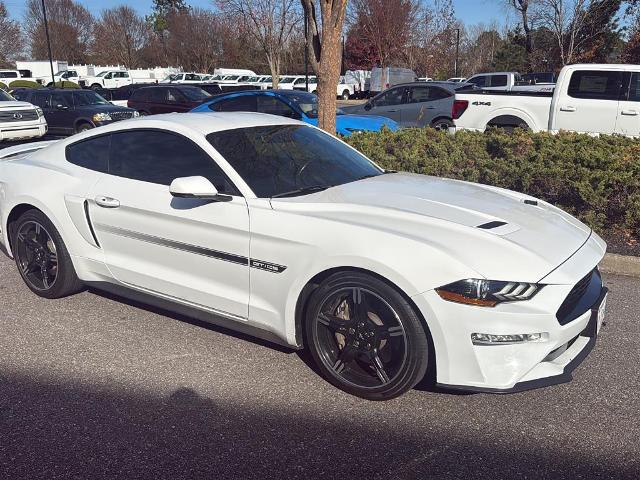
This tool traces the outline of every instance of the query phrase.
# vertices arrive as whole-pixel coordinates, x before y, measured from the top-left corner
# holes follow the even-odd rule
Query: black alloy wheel
[[[420,321],[413,308],[397,290],[377,278],[359,272],[333,275],[314,292],[307,314],[306,334],[308,347],[319,369],[330,382],[348,393],[372,400],[386,400],[403,394],[423,378],[427,367],[428,351],[427,337]]]
[[[83,287],[76,274],[68,252],[58,232],[48,218],[38,210],[29,210],[21,215],[17,221],[11,225],[12,239],[12,252],[19,272],[28,287],[37,295],[47,298],[59,298],[77,292]]]
[[[50,289],[54,286],[58,275],[58,259],[56,247],[46,228],[36,221],[27,221],[21,224],[16,236],[15,253],[19,269],[28,285],[33,289],[41,291]]]

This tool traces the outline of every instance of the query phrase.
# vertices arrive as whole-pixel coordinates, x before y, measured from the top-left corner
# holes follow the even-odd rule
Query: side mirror
[[[373,106],[373,105],[370,101],[368,102],[364,105],[364,109],[367,111],[371,110]]]
[[[174,179],[171,184],[169,189],[172,196],[180,198],[191,198],[207,200],[222,201],[227,201],[232,200],[230,196],[219,194],[215,186],[207,179],[201,176],[192,176],[190,177],[182,177]]]

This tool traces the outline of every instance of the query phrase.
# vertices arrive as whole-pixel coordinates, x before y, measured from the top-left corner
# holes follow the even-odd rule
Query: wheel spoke
[[[48,254],[47,258],[50,263],[58,264],[57,254],[56,252],[48,252]]]
[[[375,351],[372,357],[372,364],[374,368],[379,379],[381,380],[382,384],[386,384],[390,381],[389,377],[385,369],[384,365],[382,361]]]
[[[341,373],[344,369],[355,357],[357,350],[347,344],[340,352],[332,368],[337,373]]]
[[[40,269],[41,274],[44,288],[49,288],[49,282],[47,269],[45,265],[42,265]]]
[[[364,321],[369,319],[369,307],[365,296],[360,288],[355,288],[352,290],[352,294],[349,300],[350,315],[353,315],[352,319],[359,321]]]
[[[25,275],[34,272],[36,269],[37,265],[35,262],[31,261],[30,262],[26,262],[21,265],[22,271]]]
[[[398,337],[404,335],[404,331],[402,326],[398,325],[399,326],[393,326],[389,327],[384,325],[376,327],[376,329],[379,339],[387,339],[393,337]]]
[[[321,314],[317,317],[317,321],[331,330],[337,332],[342,333],[346,331],[348,327],[352,324],[352,320],[346,320],[331,314],[325,313],[319,313]]]

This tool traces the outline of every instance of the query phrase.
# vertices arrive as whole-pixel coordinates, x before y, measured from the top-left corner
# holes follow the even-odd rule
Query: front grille
[[[574,286],[558,310],[556,316],[560,324],[564,325],[576,319],[590,309],[597,300],[602,289],[602,281],[597,267],[591,271]]]
[[[6,123],[7,122],[19,122],[37,120],[38,116],[35,110],[9,110],[7,111],[0,111],[0,122]]]
[[[116,121],[128,119],[132,118],[134,113],[133,111],[118,111],[116,112],[110,112],[109,114],[114,121]]]

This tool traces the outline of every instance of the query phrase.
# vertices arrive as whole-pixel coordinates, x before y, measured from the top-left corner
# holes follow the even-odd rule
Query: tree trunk
[[[322,57],[319,65],[318,78],[318,126],[329,133],[335,134],[336,130],[336,107],[337,88],[340,74],[341,54],[341,32],[326,32],[323,36],[322,53]]]

